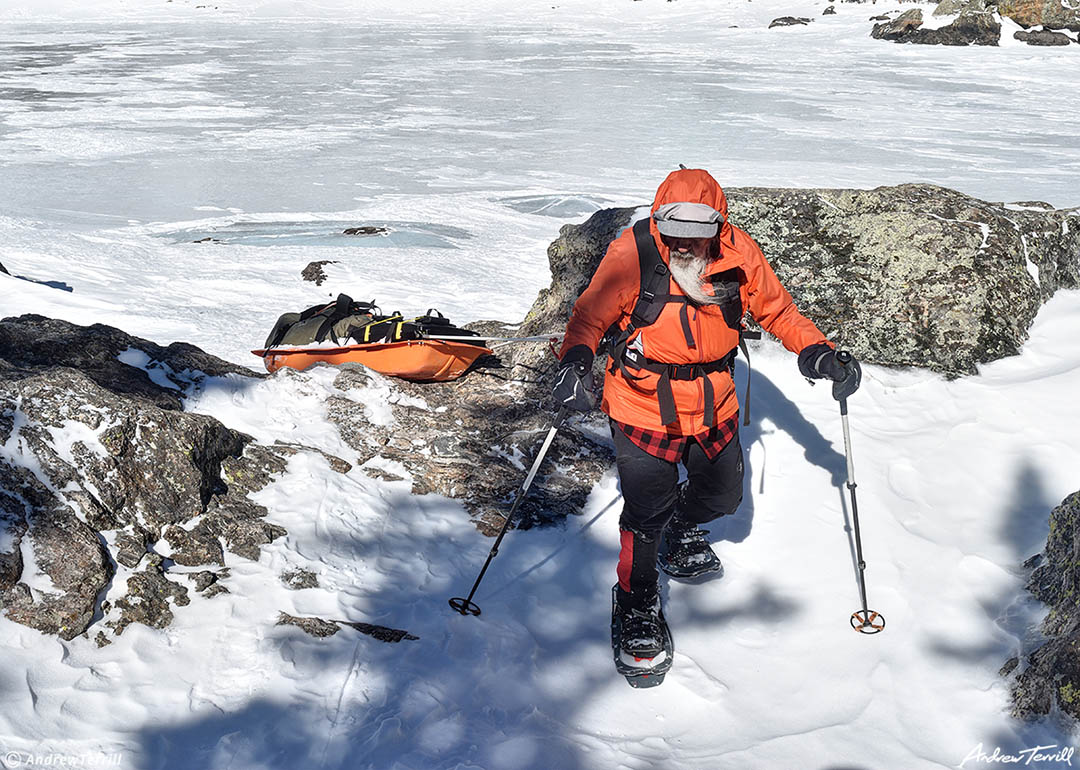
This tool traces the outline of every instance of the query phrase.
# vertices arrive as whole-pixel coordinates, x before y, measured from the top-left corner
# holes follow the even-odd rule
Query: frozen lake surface
[[[664,173],[680,163],[709,168],[724,185],[868,186],[930,180],[990,200],[1046,200],[1058,206],[1080,205],[1080,143],[1075,132],[1080,66],[1069,51],[958,49],[892,45],[868,39],[868,6],[817,21],[817,29],[781,30],[727,29],[720,14],[714,28],[628,24],[620,30],[596,30],[554,21],[527,26],[469,27],[423,24],[328,24],[0,25],[0,178],[7,212],[73,211],[144,220],[186,218],[200,205],[253,212],[349,210],[370,197],[538,188],[550,192],[648,196]]]
[[[261,338],[277,313],[318,302],[327,293],[295,279],[308,260],[331,260],[336,287],[407,311],[436,305],[462,322],[481,318],[520,319],[549,278],[544,250],[564,221],[578,221],[604,205],[647,203],[660,178],[680,163],[708,168],[725,185],[870,187],[912,181],[934,181],[989,200],[1044,200],[1059,206],[1080,205],[1080,147],[1073,117],[1080,109],[1080,63],[1066,52],[1010,47],[968,50],[885,44],[868,38],[867,7],[850,5],[806,28],[766,30],[770,8],[733,6],[685,12],[585,23],[557,13],[491,21],[391,21],[380,23],[210,22],[4,24],[0,33],[0,252],[16,271],[39,281],[64,281],[78,297],[105,302],[95,317],[167,342],[179,336],[233,360],[245,360],[246,339]],[[129,277],[156,312],[147,314],[114,285],[119,276],[96,269],[104,254],[131,265]],[[343,238],[343,227],[401,223],[385,238]],[[236,292],[245,292],[266,314],[232,317]],[[41,298],[7,298],[5,313],[22,312]],[[191,322],[190,295],[217,309]],[[245,342],[223,340],[223,329],[238,330]]]

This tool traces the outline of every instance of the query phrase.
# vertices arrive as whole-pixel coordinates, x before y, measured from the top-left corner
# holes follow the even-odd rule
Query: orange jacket
[[[722,245],[720,255],[710,264],[706,276],[739,267],[745,279],[739,286],[743,309],[748,309],[755,321],[793,352],[827,340],[811,321],[801,315],[751,236],[727,222],[727,200],[719,184],[704,170],[686,169],[672,172],[659,187],[651,211],[671,202],[705,203],[724,215],[725,221],[717,237]],[[639,262],[632,230],[628,227],[609,247],[589,285],[577,301],[570,317],[560,357],[573,346],[583,344],[595,352],[603,335],[614,322],[626,329],[640,290]],[[614,374],[608,365],[601,408],[614,420],[641,428],[695,436],[707,430],[704,419],[705,398],[702,378],[671,381],[678,420],[665,426],[661,421],[656,388],[660,375],[639,369],[635,375],[645,377],[631,385],[616,367]],[[680,321],[678,304],[668,303],[654,324],[644,327],[635,334],[646,358],[669,364],[691,364],[718,361],[738,345],[738,333],[726,323],[718,306],[689,306],[688,313],[696,348],[688,347]],[[708,373],[714,394],[714,425],[731,418],[739,409],[733,379],[727,370]],[[654,221],[650,221],[650,231],[665,264],[669,263],[669,252],[662,242]],[[684,295],[674,279],[669,278],[670,294]]]

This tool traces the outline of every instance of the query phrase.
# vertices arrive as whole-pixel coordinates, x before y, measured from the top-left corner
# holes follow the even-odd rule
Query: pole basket
[[[859,610],[851,615],[850,622],[853,629],[860,633],[867,634],[875,634],[881,632],[885,627],[885,618],[874,610]]]
[[[481,612],[480,608],[475,603],[464,598],[456,597],[449,600],[449,605],[457,612],[464,616],[470,614],[474,616],[479,616]]]

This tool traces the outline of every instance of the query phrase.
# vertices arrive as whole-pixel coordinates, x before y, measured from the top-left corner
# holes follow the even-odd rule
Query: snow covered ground
[[[135,768],[936,768],[985,765],[969,754],[1078,742],[1063,725],[1013,723],[999,666],[1037,641],[1027,635],[1043,611],[1026,598],[1021,563],[1045,543],[1048,509],[1080,486],[1080,410],[1074,397],[1080,367],[1080,291],[1062,291],[1041,311],[1024,352],[952,383],[929,373],[870,368],[851,415],[870,604],[889,620],[878,637],[854,635],[846,619],[859,606],[843,493],[843,445],[835,402],[799,377],[792,355],[769,343],[754,356],[754,423],[743,435],[750,469],[743,511],[713,531],[727,572],[720,581],[666,588],[677,659],[661,689],[634,692],[614,673],[606,636],[620,501],[614,475],[604,478],[581,515],[560,528],[511,534],[479,592],[480,619],[452,614],[445,599],[467,591],[489,547],[453,500],[408,495],[408,485],[331,472],[322,459],[300,454],[259,499],[290,533],[255,562],[231,560],[230,594],[192,601],[165,632],[132,625],[113,646],[57,641],[0,618],[0,763],[102,752],[115,766]],[[33,311],[82,323],[105,322],[161,343],[184,340],[247,365],[276,317],[341,291],[407,312],[437,306],[455,321],[520,319],[549,278],[545,250],[561,226],[603,206],[641,203],[678,162],[709,168],[724,185],[867,186],[913,181],[941,183],[983,198],[1080,206],[1079,49],[905,47],[869,40],[869,16],[898,6],[837,4],[837,16],[820,16],[825,2],[658,0],[416,2],[262,1],[0,0],[0,261],[18,278],[0,275],[0,317]],[[192,396],[189,405],[263,440],[299,441],[352,457],[322,413],[333,373],[319,370],[247,386],[216,379]],[[346,630],[325,641],[274,624],[278,612],[382,623],[421,637],[392,646]],[[288,591],[276,576],[294,566],[317,572],[322,588]],[[311,260],[336,260],[323,287],[299,281],[299,271]],[[348,238],[339,230],[368,223],[389,227],[390,235]],[[781,14],[816,17],[808,27],[766,29]],[[379,386],[348,395],[379,410],[388,392]]]

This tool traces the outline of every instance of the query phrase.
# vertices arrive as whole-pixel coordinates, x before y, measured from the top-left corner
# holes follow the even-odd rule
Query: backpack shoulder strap
[[[656,321],[669,297],[670,281],[670,272],[660,255],[650,231],[648,217],[637,222],[633,227],[634,236],[638,254],[640,283],[638,299],[631,315],[631,326],[635,329],[652,324]]]

